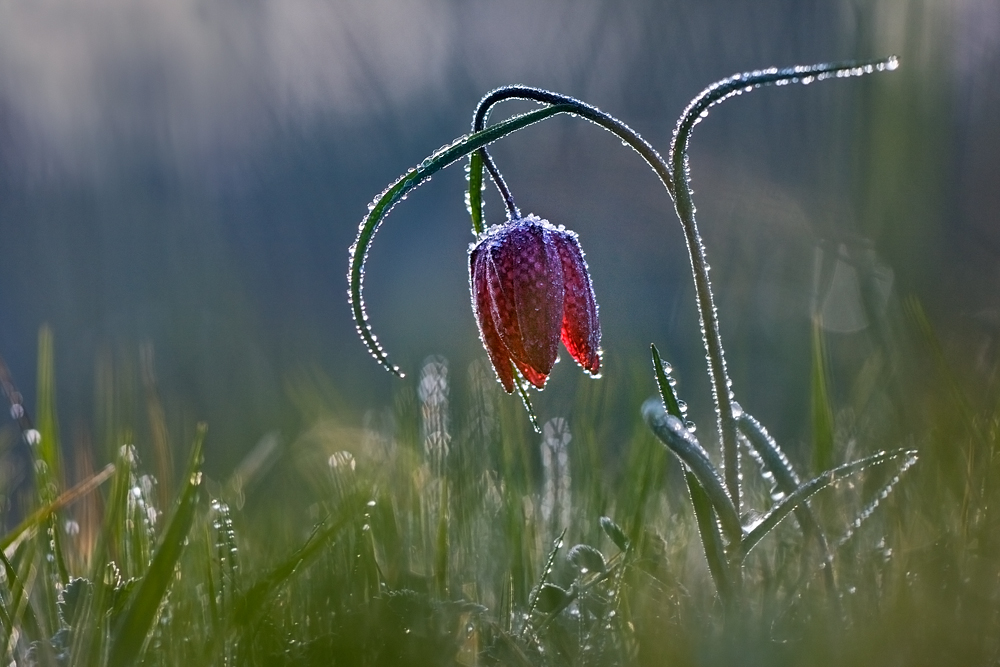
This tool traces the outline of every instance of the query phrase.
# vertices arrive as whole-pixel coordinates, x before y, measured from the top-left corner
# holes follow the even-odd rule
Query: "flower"
[[[576,362],[590,375],[598,375],[601,361],[598,309],[590,277],[576,234],[531,215],[488,229],[470,249],[470,285],[474,312],[482,341],[503,388],[510,394],[514,389],[514,367],[536,388],[543,388],[556,359],[560,339]]]

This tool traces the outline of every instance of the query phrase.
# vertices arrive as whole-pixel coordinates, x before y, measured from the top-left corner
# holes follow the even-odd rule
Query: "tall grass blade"
[[[52,517],[59,510],[69,505],[97,488],[111,477],[115,470],[115,464],[108,464],[104,469],[64,492],[46,505],[35,510],[19,524],[0,539],[0,549],[6,549],[22,535],[38,528]]]
[[[812,317],[811,346],[811,375],[810,390],[814,471],[830,470],[834,463],[834,419],[829,396],[829,373],[823,331],[819,314]]]
[[[563,546],[566,529],[565,527],[560,534],[553,542],[553,544],[547,556],[545,564],[538,581],[535,586],[529,598],[528,611],[527,616],[529,620],[539,606],[549,577],[553,568],[558,550]],[[529,626],[527,621],[521,630],[520,636],[523,640]]]
[[[478,150],[470,154],[468,181],[469,181],[467,202],[474,232],[478,235],[485,231],[482,194],[483,188],[483,156]]]
[[[2,549],[0,552],[0,564],[2,564],[9,594],[9,603],[7,609],[11,622],[3,638],[5,650],[9,645],[13,628],[20,628],[22,636],[18,639],[26,644],[33,640],[44,640],[48,637],[36,615],[30,599],[31,583],[25,579],[32,579],[31,573],[34,569],[32,562],[35,545],[31,543],[22,543],[19,553],[27,571],[25,574],[20,573],[15,565]]]
[[[697,477],[689,470],[685,470],[685,478],[694,510],[704,551],[711,575],[721,598],[727,601],[732,599],[732,589],[724,546],[715,512],[711,501]]]
[[[364,514],[364,510],[359,501],[365,496],[359,495],[343,503],[341,511],[335,515],[331,515],[315,526],[305,543],[290,556],[268,573],[259,578],[234,604],[234,624],[238,627],[243,627],[249,629],[262,611],[265,604],[278,590],[288,582],[299,569],[318,556],[323,548],[347,526],[353,521]]]
[[[123,667],[134,664],[141,652],[169,585],[174,579],[174,569],[186,543],[200,497],[201,481],[202,447],[206,430],[205,425],[200,425],[196,436],[186,474],[186,481],[173,514],[165,530],[148,569],[132,595],[125,613],[115,630],[108,663],[113,667]]]

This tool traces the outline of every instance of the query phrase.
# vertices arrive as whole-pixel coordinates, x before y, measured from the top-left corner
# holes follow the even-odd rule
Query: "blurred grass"
[[[802,474],[896,446],[918,448],[921,460],[855,532],[850,526],[888,481],[880,469],[822,492],[812,506],[837,548],[834,563],[839,605],[830,605],[818,565],[792,522],[785,522],[747,558],[741,623],[724,625],[682,471],[641,421],[638,407],[657,390],[650,367],[608,373],[601,382],[581,382],[541,437],[532,433],[519,402],[502,395],[485,360],[459,369],[438,358],[395,388],[392,401],[361,414],[344,409],[343,381],[304,373],[286,379],[288,405],[231,474],[191,484],[200,464],[188,451],[199,425],[157,386],[153,348],[97,355],[93,424],[59,431],[51,333],[40,335],[36,405],[41,447],[18,446],[14,427],[0,429],[3,567],[0,589],[0,659],[18,664],[277,665],[879,664],[956,665],[995,664],[1000,655],[1000,531],[997,448],[1000,443],[999,375],[952,329],[939,341],[931,318],[914,298],[879,303],[874,272],[860,257],[873,246],[897,273],[897,292],[926,294],[947,212],[947,132],[949,105],[945,24],[940,30],[862,31],[861,46],[876,53],[899,52],[905,64],[894,80],[863,82],[852,161],[861,216],[845,216],[868,329],[852,337],[827,333],[815,323],[794,345],[806,353],[771,386],[750,371],[735,379],[746,410],[770,400],[793,425],[807,425],[800,442],[783,443]],[[892,3],[860,8],[859,25],[880,25],[874,14],[932,21],[932,3]],[[748,504],[760,510],[771,506],[770,490],[746,470]],[[607,573],[580,572],[581,553],[580,544],[600,550]],[[224,373],[206,363],[211,400],[226,403]],[[755,323],[729,320],[722,307],[725,331],[735,344]],[[769,238],[753,226],[742,241],[758,256]],[[214,423],[206,451],[247,451],[243,442],[213,442]],[[17,457],[29,456],[31,484],[16,484]],[[709,238],[719,274],[736,264]],[[757,283],[757,276],[736,266],[726,283]],[[788,353],[790,331],[781,331],[775,355]],[[841,172],[843,159],[830,159],[822,178]],[[755,187],[749,207],[766,204],[767,192]],[[93,471],[115,465],[110,485]],[[562,207],[592,207],[592,200],[556,202]],[[706,414],[707,402],[692,400],[694,414]],[[783,163],[789,158],[779,147],[767,154]],[[792,319],[779,312],[773,325],[780,329]],[[702,421],[699,436],[710,440],[711,424]],[[704,381],[681,375],[681,389]],[[811,222],[809,243],[825,230]],[[790,386],[809,390],[786,396]]]
[[[965,372],[969,360],[948,358],[917,301],[908,301],[893,322],[920,361],[903,360],[926,377],[904,389],[904,398],[922,415],[920,422],[883,424],[893,406],[869,397],[889,394],[894,378],[861,367],[854,381],[868,399],[831,407],[833,464],[899,445],[918,447],[922,460],[855,531],[851,524],[888,481],[880,470],[844,481],[816,497],[817,515],[836,546],[834,565],[840,605],[830,605],[818,564],[787,521],[752,552],[745,567],[740,622],[724,624],[679,468],[638,418],[638,406],[657,391],[652,369],[599,382],[582,382],[568,418],[547,420],[541,437],[532,432],[519,402],[503,395],[484,360],[459,373],[440,357],[429,358],[417,378],[398,384],[395,401],[363,416],[344,414],[323,378],[301,376],[288,384],[302,427],[284,443],[266,438],[230,480],[203,479],[197,442],[175,488],[159,489],[144,461],[158,461],[155,430],[162,419],[155,392],[111,397],[118,404],[141,399],[148,406],[102,428],[135,438],[118,446],[111,484],[83,479],[84,492],[51,506],[73,480],[47,474],[55,451],[35,446],[37,512],[5,542],[0,598],[4,659],[19,664],[350,664],[572,665],[583,664],[987,664],[1000,651],[1000,523],[996,517],[1000,415],[995,401],[976,400],[981,383]],[[56,423],[50,333],[42,332],[39,357],[42,444]],[[614,436],[591,416],[608,412],[634,413],[632,432]],[[94,500],[103,510],[103,527],[84,540],[82,512]],[[762,510],[770,505],[767,487],[745,473],[748,503]],[[79,451],[92,440],[77,437],[73,458],[106,456]],[[158,503],[171,497],[172,511]]]

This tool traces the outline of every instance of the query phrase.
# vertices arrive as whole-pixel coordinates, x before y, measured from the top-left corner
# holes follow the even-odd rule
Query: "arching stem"
[[[678,122],[670,149],[670,158],[675,187],[674,200],[677,213],[683,226],[692,266],[702,330],[714,395],[724,460],[724,479],[737,511],[741,510],[738,436],[737,420],[733,411],[733,402],[716,311],[713,300],[704,248],[697,227],[689,177],[687,148],[694,126],[707,115],[708,109],[728,98],[767,85],[798,83],[806,84],[832,77],[842,78],[895,69],[898,65],[896,56],[883,59],[859,62],[827,63],[781,69],[774,68],[735,75],[709,86],[688,105]]]
[[[708,273],[709,267],[696,222],[687,166],[687,147],[694,125],[706,116],[709,108],[729,97],[766,85],[794,83],[809,83],[831,77],[841,78],[894,69],[899,65],[895,56],[884,59],[859,62],[828,63],[780,69],[775,68],[739,74],[720,81],[707,88],[690,103],[678,122],[671,145],[669,166],[653,148],[633,130],[616,118],[578,100],[545,90],[522,86],[511,86],[498,89],[485,96],[476,109],[473,125],[474,133],[483,130],[492,107],[505,100],[518,99],[568,107],[568,113],[583,117],[610,131],[639,153],[655,172],[672,198],[685,235],[696,293],[696,299],[717,416],[717,425],[723,450],[724,478],[727,490],[737,511],[741,511],[737,426],[717,314]],[[510,191],[485,147],[478,149],[478,157],[489,172],[507,205],[509,215],[517,210]],[[470,194],[474,224],[481,219],[481,197],[478,191]]]

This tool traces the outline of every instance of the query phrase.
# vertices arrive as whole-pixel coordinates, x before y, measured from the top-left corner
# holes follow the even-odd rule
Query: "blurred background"
[[[0,4],[0,350],[31,407],[39,328],[47,323],[54,331],[60,422],[65,440],[96,431],[106,379],[152,369],[170,421],[208,421],[207,470],[225,475],[264,434],[295,428],[297,385],[320,386],[348,426],[362,426],[364,412],[390,403],[399,383],[372,360],[355,334],[346,298],[348,249],[372,196],[439,146],[468,131],[475,105],[491,88],[518,82],[576,96],[620,118],[665,153],[677,118],[689,99],[717,78],[757,68],[898,54],[903,65],[896,73],[761,91],[720,106],[695,132],[691,156],[693,183],[735,388],[742,403],[791,448],[809,439],[810,323],[821,314],[830,360],[831,401],[842,402],[870,347],[887,342],[875,327],[884,311],[916,296],[947,348],[958,351],[968,372],[994,377],[1000,318],[1000,123],[1000,5],[993,0],[772,1],[764,3],[643,1],[276,0],[91,0],[85,3],[19,0]],[[672,361],[695,418],[708,434],[713,419],[686,253],[670,199],[641,160],[608,134],[578,119],[559,117],[505,139],[493,151],[522,208],[579,232],[600,302],[607,383],[647,377],[651,341]],[[463,201],[464,173],[455,165],[397,206],[376,238],[367,267],[366,298],[375,331],[413,383],[427,355],[447,357],[458,393],[470,363],[484,357],[469,304],[466,252],[473,235]],[[537,406],[543,419],[566,415],[585,379],[568,359],[558,366]],[[637,420],[639,404],[592,416],[613,425]],[[492,187],[487,196],[489,222],[502,222],[503,209]],[[527,107],[511,104],[492,115],[494,120]],[[112,443],[97,443],[98,458],[106,458]]]

